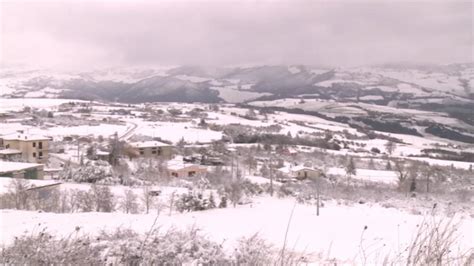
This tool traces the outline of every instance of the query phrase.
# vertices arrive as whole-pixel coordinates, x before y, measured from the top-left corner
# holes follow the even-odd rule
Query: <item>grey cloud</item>
[[[80,67],[89,66],[143,64],[196,64],[219,65],[251,63],[263,63],[353,65],[384,63],[391,61],[408,61],[446,63],[472,60],[473,39],[472,34],[472,2],[406,1],[205,1],[123,2],[102,1],[33,3],[27,2],[7,2],[1,4],[2,19],[2,59],[5,63],[21,61],[31,64]]]

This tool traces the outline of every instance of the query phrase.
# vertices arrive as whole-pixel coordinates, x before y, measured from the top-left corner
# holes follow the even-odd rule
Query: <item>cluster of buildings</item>
[[[50,142],[51,140],[49,137],[19,133],[8,135],[0,136],[0,177],[16,177],[34,179],[44,179],[44,173],[50,169],[45,169],[44,165],[48,162]],[[186,157],[177,156],[173,160],[173,152],[174,148],[172,145],[158,141],[143,141],[127,143],[128,149],[137,157],[153,158],[165,161],[170,176],[181,178],[200,176],[207,173],[207,167],[193,161]],[[314,168],[297,165],[288,165],[277,170],[286,179],[298,179],[298,180],[316,177],[320,175],[320,171]],[[96,158],[100,160],[109,160],[110,156],[109,152],[98,151]]]
[[[140,157],[154,158],[158,158],[162,160],[167,161],[166,165],[168,170],[169,176],[181,178],[191,177],[203,175],[207,173],[207,167],[198,164],[185,162],[184,158],[180,156],[173,158],[173,147],[172,145],[157,141],[144,141],[140,142],[133,142],[128,145],[133,149],[134,153]]]
[[[15,134],[0,136],[0,177],[15,177],[33,179],[43,179],[45,170],[44,166],[48,161],[51,138],[44,136],[19,133]],[[172,145],[157,141],[142,141],[140,142],[132,142],[127,145],[137,157],[156,158],[167,162],[168,170],[170,176],[181,177],[191,177],[207,173],[207,168],[200,165],[190,163],[186,163],[180,158],[173,159],[173,151],[174,147]],[[97,159],[102,160],[108,160],[110,155],[108,152],[98,151],[97,155]]]

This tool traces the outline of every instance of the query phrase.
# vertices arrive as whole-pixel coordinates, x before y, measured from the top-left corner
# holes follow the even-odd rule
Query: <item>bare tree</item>
[[[321,207],[320,200],[321,188],[322,184],[321,179],[321,175],[317,175],[319,176],[313,178],[313,184],[316,194],[316,215],[319,216],[320,212],[320,205]]]
[[[169,211],[169,216],[171,216],[172,212],[172,211],[174,204],[175,199],[176,191],[173,191],[170,198]]]
[[[371,169],[375,169],[375,164],[373,158],[370,158],[368,165],[368,168]]]
[[[139,155],[138,151],[129,145],[125,145],[123,151],[124,155],[128,157],[130,161],[133,159],[138,157]]]
[[[71,200],[71,204],[75,207],[72,209],[77,210],[79,210],[85,212],[90,212],[94,210],[95,208],[95,201],[94,196],[91,192],[91,190],[88,192],[77,190],[74,192],[74,195]]]
[[[385,143],[385,148],[388,154],[392,155],[392,154],[394,151],[396,147],[396,143],[391,140],[388,140],[386,144]]]
[[[395,170],[397,174],[398,178],[398,188],[401,192],[405,192],[408,196],[408,192],[412,190],[413,192],[416,188],[416,180],[418,173],[418,165],[412,162],[409,166],[400,160],[399,160],[395,162]]]
[[[27,190],[30,186],[30,182],[28,180],[21,178],[12,178],[10,183],[8,186],[8,191],[11,196],[14,203],[15,208],[18,209],[27,209],[28,207],[28,203],[29,195]]]
[[[346,164],[345,169],[345,170],[348,180],[348,182],[351,178],[351,176],[356,175],[357,171],[356,170],[356,166],[352,157],[351,156]]]
[[[126,214],[130,213],[134,214],[138,212],[138,210],[137,195],[130,189],[129,189],[125,191],[125,194],[121,203],[121,205]]]
[[[236,206],[240,201],[243,195],[242,186],[240,179],[234,179],[225,189],[225,191],[228,196],[229,200],[232,202],[234,209]]]
[[[145,207],[145,211],[147,215],[149,212],[149,210],[153,202],[153,197],[151,194],[151,190],[149,185],[145,185],[143,188],[141,198],[141,200]]]
[[[90,192],[89,192],[94,200],[95,207],[96,211],[101,212],[111,212],[113,211],[115,207],[115,203],[113,198],[113,194],[108,186],[103,186],[95,185],[95,184],[91,186]]]
[[[248,153],[247,153],[245,158],[244,159],[244,165],[245,163],[248,167],[248,172],[250,176],[252,174],[252,170],[256,169],[257,164],[255,158],[254,153],[249,149]]]

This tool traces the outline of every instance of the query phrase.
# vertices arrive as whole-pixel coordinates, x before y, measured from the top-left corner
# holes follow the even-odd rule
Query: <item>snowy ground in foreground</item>
[[[387,253],[394,254],[404,247],[411,239],[416,231],[416,225],[422,221],[423,216],[409,214],[395,209],[366,205],[343,206],[328,202],[321,210],[321,216],[316,216],[314,206],[296,204],[288,236],[288,247],[297,251],[306,251],[315,261],[318,257],[327,258],[335,258],[339,260],[356,261],[360,259],[360,246],[361,240],[369,260],[375,263],[380,262]],[[158,220],[158,225],[164,230],[169,227],[186,228],[194,225],[202,229],[204,234],[216,241],[223,242],[225,248],[231,250],[237,238],[258,233],[275,245],[281,247],[289,217],[294,204],[294,199],[280,199],[266,197],[255,199],[254,204],[223,209],[168,215],[168,210],[163,210]],[[59,214],[9,210],[1,210],[0,228],[2,245],[9,245],[15,237],[25,232],[37,231],[45,227],[51,232],[67,236],[72,232],[76,226],[80,226],[82,232],[93,234],[103,230],[112,230],[119,227],[130,228],[142,233],[148,232],[156,216],[155,214],[141,214],[135,215],[119,213],[83,213]],[[459,245],[462,250],[472,248],[474,244],[472,234],[473,218],[463,216],[459,231]],[[362,234],[365,225],[368,229]]]

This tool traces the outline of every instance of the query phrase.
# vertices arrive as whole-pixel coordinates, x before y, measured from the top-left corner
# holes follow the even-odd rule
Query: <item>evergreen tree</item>
[[[221,200],[218,207],[221,208],[226,208],[227,206],[227,200],[226,196],[222,196],[221,199]]]
[[[118,165],[119,163],[119,159],[123,153],[124,147],[124,142],[119,140],[117,132],[114,135],[114,136],[110,143],[110,148],[109,163],[114,166]]]

